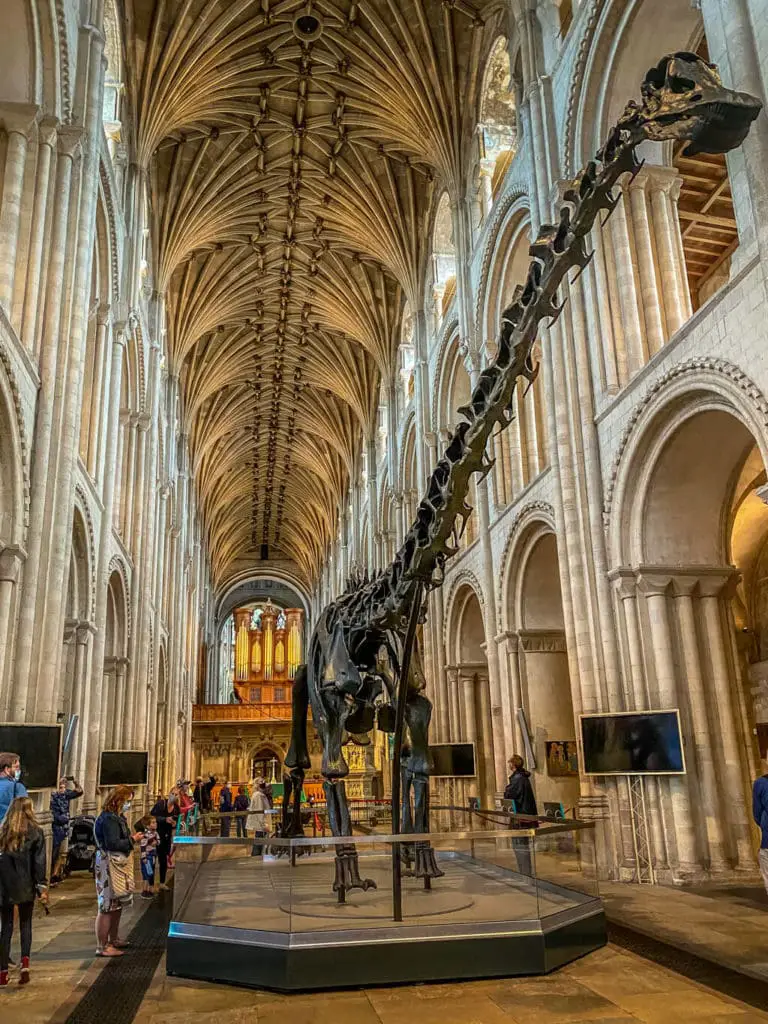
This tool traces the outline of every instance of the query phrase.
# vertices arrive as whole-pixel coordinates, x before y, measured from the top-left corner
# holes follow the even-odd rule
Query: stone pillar
[[[0,304],[11,321],[15,274],[17,269],[17,255],[25,170],[29,135],[38,113],[37,107],[25,104],[5,103],[0,106],[0,125],[6,133],[6,155],[2,178],[2,195],[0,199]]]
[[[127,687],[133,682],[129,677],[129,662],[127,658],[115,658],[115,682],[114,719],[112,725],[112,743],[115,749],[126,749],[130,746],[126,738],[126,733],[130,724],[127,708]]]
[[[464,670],[460,665],[457,670],[458,680],[462,700],[464,725],[463,740],[475,744],[477,777],[470,781],[468,796],[478,796],[479,788],[482,778],[482,767],[480,763],[480,752],[478,748],[478,738],[475,705],[475,698],[476,676],[474,672]]]
[[[679,194],[681,180],[678,175],[662,174],[658,169],[652,176],[650,188],[656,239],[656,250],[661,278],[667,336],[671,337],[689,317],[690,303],[685,268],[680,266],[679,223],[674,205]]]
[[[30,488],[30,518],[28,530],[26,569],[21,590],[11,713],[12,721],[25,721],[33,653],[39,643],[35,627],[38,591],[40,583],[42,550],[45,532],[46,497],[50,482],[50,462],[56,391],[59,369],[60,326],[68,247],[67,243],[74,160],[79,150],[81,130],[60,129],[52,210],[52,222],[48,246],[49,252],[41,335],[43,340],[39,365],[40,385],[37,400],[35,435],[35,457],[32,462]]]
[[[37,327],[42,312],[43,300],[41,285],[44,263],[47,258],[46,245],[48,233],[46,229],[49,209],[50,175],[57,139],[57,123],[55,118],[44,117],[38,127],[38,148],[34,200],[25,288],[20,325],[20,336],[26,348],[36,356],[39,354],[38,332]]]
[[[501,685],[504,754],[505,764],[512,753],[524,750],[523,739],[519,721],[518,711],[522,706],[521,688],[518,656],[518,637],[516,633],[507,631],[499,634],[496,638],[503,664],[506,670],[506,686],[504,680],[505,672],[501,672]]]
[[[102,422],[108,410],[108,397],[104,392],[104,378],[108,357],[107,342],[110,308],[109,304],[102,304],[98,307],[93,371],[92,376],[92,387],[90,397],[90,412],[87,453],[87,469],[92,478],[96,479],[98,466],[98,456]]]
[[[72,769],[78,779],[84,779],[86,771],[85,758],[86,754],[88,718],[99,711],[90,704],[90,695],[92,676],[90,661],[91,643],[95,630],[92,624],[87,622],[79,622],[75,628],[74,637],[75,646],[74,683],[71,706],[71,712],[79,716],[70,753],[68,766]]]
[[[675,601],[693,735],[697,768],[700,781],[701,811],[703,816],[711,871],[720,872],[727,870],[726,846],[722,826],[722,807],[719,794],[713,756],[713,740],[710,730],[707,709],[707,700],[699,653],[693,597],[698,581],[696,576],[675,576],[672,583],[672,591]]]
[[[646,601],[650,631],[650,643],[654,664],[659,705],[661,709],[679,707],[679,701],[667,596],[671,580],[669,575],[641,573],[638,579],[638,586]],[[668,781],[677,851],[678,867],[681,877],[696,874],[701,864],[697,853],[688,781],[686,777],[671,776]]]
[[[456,742],[461,734],[460,721],[460,709],[458,668],[453,665],[447,665],[445,669],[446,685],[448,700],[448,726],[444,736],[444,742]]]
[[[752,869],[755,861],[744,796],[744,780],[741,767],[741,746],[738,735],[733,693],[733,681],[730,670],[724,633],[721,603],[725,585],[731,581],[723,577],[710,576],[699,579],[700,602],[706,634],[713,691],[709,696],[710,702],[714,701],[720,726],[720,738],[723,760],[721,772],[729,817],[729,824],[738,867]]]
[[[21,548],[16,546],[10,546],[3,549],[0,554],[0,707],[5,715],[10,696],[5,683],[7,665],[6,660],[12,634],[10,618],[12,608],[16,605],[14,600],[19,569],[25,558],[25,554]]]
[[[650,179],[649,173],[644,167],[629,185],[629,195],[631,216],[640,288],[640,293],[645,330],[645,348],[648,356],[653,356],[663,345],[665,338],[660,299],[657,283],[656,252],[652,231],[651,217],[649,209],[648,190]],[[665,254],[660,254],[663,260]]]
[[[109,396],[106,418],[103,492],[104,507],[101,519],[97,559],[97,579],[94,621],[96,632],[93,643],[90,705],[92,709],[104,708],[103,691],[105,683],[105,639],[110,558],[115,494],[117,451],[123,359],[125,340],[125,322],[113,323],[109,383]],[[87,728],[87,752],[83,759],[86,766],[85,779],[85,792],[88,799],[95,797],[99,751],[103,748],[103,735],[96,715],[89,713]]]

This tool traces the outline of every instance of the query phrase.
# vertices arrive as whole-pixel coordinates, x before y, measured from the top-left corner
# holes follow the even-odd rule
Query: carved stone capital
[[[7,134],[19,134],[29,139],[33,127],[39,115],[39,106],[31,104],[4,102],[0,104],[0,125]]]
[[[566,653],[566,644],[564,631],[558,630],[541,630],[521,630],[518,635],[520,645],[525,653]]]
[[[503,645],[508,653],[517,653],[519,646],[519,637],[517,633],[512,631],[502,631],[495,636],[494,640],[500,647]]]
[[[664,573],[657,571],[653,571],[639,570],[637,577],[637,591],[646,597],[665,596],[670,585],[672,577],[671,573]]]
[[[6,546],[0,553],[0,582],[7,582],[16,583],[18,576],[19,568],[26,558],[26,551],[17,546]]]
[[[618,597],[622,600],[630,599],[635,597],[637,593],[637,577],[635,571],[629,568],[621,567],[611,571],[608,575],[611,582]]]

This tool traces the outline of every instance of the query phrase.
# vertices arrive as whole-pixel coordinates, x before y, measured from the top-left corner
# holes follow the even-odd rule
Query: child
[[[234,810],[237,814],[236,819],[236,833],[237,837],[247,837],[246,822],[245,812],[249,811],[249,800],[245,790],[245,786],[238,786],[237,795],[234,801]]]
[[[159,838],[156,819],[150,815],[142,819],[137,830],[141,832],[140,846],[141,852],[141,869],[143,885],[142,892],[142,897],[149,900],[154,896],[155,866]]]

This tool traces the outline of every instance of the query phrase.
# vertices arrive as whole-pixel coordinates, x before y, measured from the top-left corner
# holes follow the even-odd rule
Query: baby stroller
[[[65,871],[66,876],[77,870],[87,870],[93,873],[96,848],[94,832],[95,817],[87,815],[82,815],[71,820],[70,827],[70,833]]]

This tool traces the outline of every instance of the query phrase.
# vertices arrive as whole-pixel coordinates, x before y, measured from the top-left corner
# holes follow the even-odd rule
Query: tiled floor
[[[135,1020],[146,1024],[409,1024],[582,1024],[639,1021],[649,1024],[748,1024],[768,1020],[768,1015],[611,945],[546,977],[399,987],[310,995],[282,995],[167,977],[161,961]],[[23,990],[14,985],[0,992],[0,1023],[5,1024],[60,1024],[103,968],[104,961],[93,960],[92,928],[95,899],[89,878],[69,881],[54,893],[52,912],[49,918],[36,918],[32,984]],[[730,900],[657,889],[623,895],[635,901],[635,912],[660,919],[665,928],[680,927],[681,915],[708,913],[710,933],[732,928],[738,935],[738,923]],[[763,916],[764,949],[768,950],[768,915],[758,906],[741,908],[749,918],[749,956],[756,955],[756,934]],[[126,930],[144,908],[140,900],[126,917]],[[110,1005],[104,1007],[103,1024],[110,1024]]]
[[[689,1021],[698,1024],[744,1024],[768,1020],[768,1016],[630,954],[608,947],[547,977],[398,987],[348,992],[284,996],[271,993],[225,988],[167,977],[159,970],[137,1017],[152,1024],[312,1024],[577,1024],[636,1022],[651,1024],[678,1024]]]

